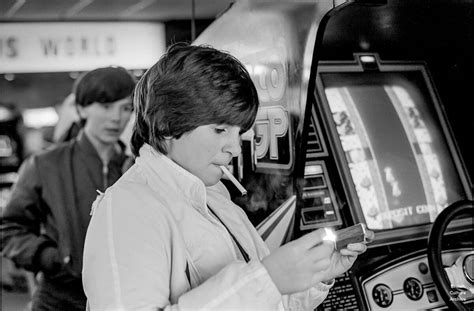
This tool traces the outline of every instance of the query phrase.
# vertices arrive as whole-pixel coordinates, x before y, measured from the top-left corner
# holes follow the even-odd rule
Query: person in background
[[[79,117],[75,102],[75,96],[73,92],[66,97],[58,108],[58,122],[54,129],[53,136],[53,143],[59,143],[67,141],[77,136],[83,126],[83,123]],[[134,116],[133,113],[120,137],[120,141],[125,142],[130,142],[132,128],[134,121]],[[125,149],[126,154],[129,156],[130,164],[133,164],[133,158],[130,147],[130,144],[126,144]]]
[[[230,55],[209,47],[181,44],[172,45],[161,59],[147,71],[137,84],[134,97],[135,121],[132,137],[132,150],[137,157],[133,166],[111,187],[94,201],[93,214],[86,237],[84,252],[83,283],[90,310],[275,310],[279,308],[313,310],[326,296],[336,276],[348,270],[358,255],[366,250],[364,243],[350,244],[346,249],[336,251],[332,242],[323,241],[323,230],[310,233],[281,247],[271,254],[263,241],[242,210],[230,200],[229,192],[220,181],[223,173],[221,167],[226,165],[241,152],[240,135],[252,127],[258,110],[257,92],[248,73],[241,63]]]
[[[38,285],[32,300],[32,310],[84,310],[86,306],[86,298],[83,291],[81,278],[83,247],[86,232],[90,217],[91,205],[99,191],[103,191],[114,183],[122,174],[122,167],[126,158],[123,151],[124,147],[119,138],[131,115],[133,108],[131,96],[136,82],[133,76],[122,67],[108,67],[93,70],[82,75],[73,86],[75,102],[83,127],[77,136],[42,153],[29,157],[19,169],[19,178],[14,187],[10,198],[0,218],[1,242],[2,255],[10,259],[18,266],[37,274]]]

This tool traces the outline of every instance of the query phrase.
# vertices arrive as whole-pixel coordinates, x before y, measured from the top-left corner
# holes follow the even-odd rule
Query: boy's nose
[[[241,142],[240,135],[232,135],[236,137],[233,137],[231,138],[226,145],[224,151],[228,152],[232,154],[232,157],[236,157],[236,156],[240,155],[241,151]]]
[[[112,121],[119,121],[121,116],[121,111],[119,107],[113,107],[110,112],[109,117]]]

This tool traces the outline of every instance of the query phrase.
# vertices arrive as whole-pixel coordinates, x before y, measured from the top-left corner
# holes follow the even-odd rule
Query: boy
[[[14,188],[10,199],[0,219],[0,230],[2,235],[1,250],[3,256],[11,259],[18,266],[37,274],[38,286],[33,297],[32,310],[85,310],[86,300],[82,287],[81,277],[83,245],[90,216],[91,205],[99,191],[103,191],[120,177],[126,157],[123,144],[120,144],[119,138],[129,119],[133,109],[131,96],[136,80],[123,68],[117,67],[98,68],[85,74],[77,80],[73,88],[76,107],[83,126],[77,137],[52,149],[31,157],[22,164],[19,171],[19,178]]]

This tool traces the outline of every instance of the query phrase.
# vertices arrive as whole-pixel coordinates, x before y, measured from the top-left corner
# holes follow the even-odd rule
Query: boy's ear
[[[80,119],[84,120],[87,119],[88,114],[87,113],[87,109],[85,109],[85,107],[78,105],[76,105],[76,109]]]
[[[172,137],[170,136],[165,136],[163,142],[165,146],[165,149],[168,150],[170,149],[170,146],[172,141]]]

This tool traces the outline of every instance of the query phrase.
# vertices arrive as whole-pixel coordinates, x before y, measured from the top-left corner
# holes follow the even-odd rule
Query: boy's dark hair
[[[73,92],[75,96],[76,105],[83,106],[83,107],[91,105],[95,102],[102,103],[109,103],[131,96],[137,80],[125,68],[119,67],[106,67],[104,68],[99,68],[85,73],[75,81],[73,88]]]
[[[134,155],[138,156],[139,150],[144,143],[148,143],[156,150],[167,155],[164,141],[166,137],[179,138],[185,133],[191,131],[200,126],[210,124],[225,124],[241,127],[243,133],[251,128],[255,120],[259,103],[256,89],[247,71],[241,63],[231,55],[208,46],[193,46],[183,43],[176,43],[170,47],[157,63],[146,72],[137,84],[134,95],[135,121],[131,141],[131,148]]]

